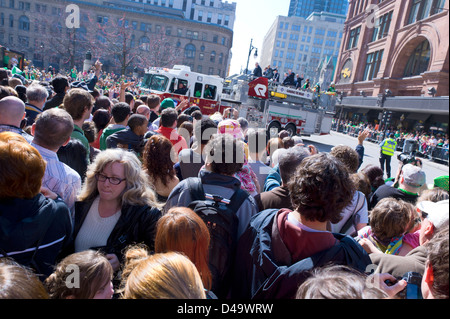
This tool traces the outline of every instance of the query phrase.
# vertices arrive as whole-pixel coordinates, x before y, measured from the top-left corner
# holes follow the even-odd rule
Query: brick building
[[[435,126],[448,130],[449,60],[449,1],[440,0],[350,0],[347,19],[344,25],[344,34],[337,64],[335,79],[337,89],[341,94],[340,99],[341,111],[352,117],[359,114],[368,121],[379,118],[383,111],[393,111],[397,126],[401,121],[403,127],[412,128],[418,121],[426,127]]]

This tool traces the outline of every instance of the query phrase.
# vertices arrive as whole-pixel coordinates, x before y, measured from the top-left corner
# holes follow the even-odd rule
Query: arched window
[[[30,21],[28,17],[26,16],[21,16],[19,19],[19,30],[28,31],[30,30]]]
[[[224,57],[223,53],[220,53],[219,58],[219,64],[221,65],[223,62],[223,57]]]
[[[424,72],[427,71],[430,59],[430,46],[428,41],[424,40],[416,47],[410,56],[405,68],[404,73],[404,77],[408,77],[412,76],[419,75]]]
[[[215,62],[216,54],[216,52],[214,51],[212,51],[210,57],[210,62]]]
[[[195,58],[196,52],[196,47],[192,44],[187,44],[185,47],[185,57],[188,58]]]
[[[145,51],[150,51],[150,41],[148,37],[144,36],[140,38],[139,43],[140,48]]]

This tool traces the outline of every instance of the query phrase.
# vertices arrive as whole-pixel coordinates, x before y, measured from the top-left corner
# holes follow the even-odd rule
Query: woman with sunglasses
[[[72,249],[69,253],[84,251],[89,249],[98,250],[104,253],[115,271],[119,270],[123,257],[122,252],[124,248],[133,243],[142,243],[153,249],[156,230],[156,224],[161,215],[160,206],[156,201],[156,197],[148,182],[148,178],[142,168],[139,160],[133,153],[120,149],[108,149],[98,154],[94,162],[89,166],[84,184],[75,206],[75,220]]]

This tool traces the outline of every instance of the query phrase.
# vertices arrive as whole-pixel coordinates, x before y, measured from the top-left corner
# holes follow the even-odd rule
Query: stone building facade
[[[25,58],[37,66],[46,68],[50,65],[56,68],[69,69],[71,59],[56,50],[52,50],[51,33],[52,28],[60,29],[61,38],[68,37],[72,31],[66,28],[66,20],[72,11],[66,11],[69,5],[77,5],[81,11],[80,26],[73,32],[80,33],[82,38],[91,37],[93,32],[98,32],[98,25],[105,30],[110,30],[119,24],[131,26],[132,38],[128,45],[139,47],[143,57],[149,51],[154,50],[152,39],[159,38],[175,57],[169,61],[170,65],[150,65],[158,67],[171,67],[175,64],[189,65],[193,71],[226,77],[231,59],[231,52],[236,4],[214,0],[204,4],[199,0],[197,5],[191,0],[188,4],[197,8],[192,20],[190,7],[184,7],[184,1],[112,0],[90,0],[86,1],[72,0],[23,0],[0,0],[0,44],[9,49],[25,53]],[[70,55],[76,55],[75,64],[81,70],[86,50],[79,48]],[[204,19],[199,19],[198,13],[202,7],[208,7],[215,13],[214,20],[210,20],[207,13]],[[117,62],[103,60],[105,69],[118,72]],[[135,66],[132,61],[127,68],[127,73],[131,73]],[[106,55],[106,50],[97,54],[93,52],[94,59],[98,54],[101,58]],[[101,40],[107,42],[99,33],[93,41]],[[50,21],[48,28],[41,25]],[[224,12],[220,17],[218,11]],[[70,47],[70,42],[66,45]]]

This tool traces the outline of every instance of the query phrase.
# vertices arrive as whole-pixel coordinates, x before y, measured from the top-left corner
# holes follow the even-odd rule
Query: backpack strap
[[[239,209],[245,200],[249,197],[249,193],[244,190],[240,189],[238,189],[233,195],[230,199],[230,204],[229,202],[228,206],[232,211],[236,213]]]
[[[206,200],[206,195],[200,178],[188,178],[188,186],[190,191],[191,197],[191,201],[200,200]],[[247,192],[241,189],[238,189],[229,200],[229,203],[226,203],[227,205],[232,211],[237,212],[237,211],[245,200],[246,200],[249,195]],[[212,195],[211,194],[212,198],[207,198],[220,202],[224,198],[216,195]],[[228,200],[225,201],[228,202]]]
[[[200,178],[196,177],[191,177],[193,178],[187,178],[188,185],[190,192],[191,197],[191,201],[200,200],[204,200],[206,199],[204,189]]]
[[[350,228],[353,224],[355,217],[359,210],[361,210],[364,204],[364,199],[363,197],[362,206],[361,204],[359,208],[358,205],[360,202],[361,194],[362,193],[358,192],[358,198],[356,203],[356,207],[352,214],[348,219],[344,225],[342,227],[340,231],[340,233],[345,234]]]

